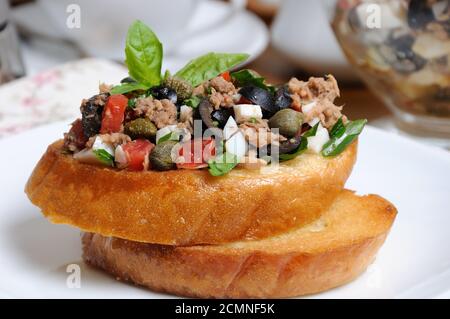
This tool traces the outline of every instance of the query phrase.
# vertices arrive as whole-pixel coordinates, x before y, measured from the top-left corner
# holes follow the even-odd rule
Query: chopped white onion
[[[320,153],[323,147],[329,140],[329,134],[327,129],[325,128],[320,124],[319,125],[315,136],[312,136],[307,138],[308,144],[308,149],[314,152],[315,153]]]
[[[106,143],[102,140],[101,136],[96,136],[95,140],[93,144],[92,148],[94,151],[99,150],[104,150],[111,155],[114,156],[114,147],[110,143]]]
[[[320,122],[320,119],[317,117],[314,118],[310,121],[307,123],[312,127],[316,125],[316,124]]]
[[[227,121],[224,127],[223,131],[224,139],[227,140],[239,130],[238,126],[236,122],[232,116],[230,116]]]
[[[165,136],[170,133],[174,132],[177,128],[177,125],[168,125],[158,130],[156,134],[156,143],[158,143],[159,139],[164,136]]]
[[[234,155],[239,159],[246,155],[247,148],[247,144],[244,136],[240,131],[236,133],[230,138],[230,139],[226,141],[225,146],[226,151]]]

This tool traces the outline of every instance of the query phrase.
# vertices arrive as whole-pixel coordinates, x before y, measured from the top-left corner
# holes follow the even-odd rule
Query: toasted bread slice
[[[140,243],[88,233],[83,236],[83,258],[87,263],[104,269],[118,278],[148,287],[153,290],[188,296],[224,298],[249,298],[288,297],[315,293],[345,284],[360,275],[374,259],[378,250],[383,243],[392,225],[396,215],[396,208],[390,203],[377,195],[357,196],[349,191],[342,191],[329,210],[324,213],[320,220],[300,229],[262,240],[237,242],[228,244],[178,247]]]
[[[262,174],[258,171],[236,169],[222,177],[212,177],[207,170],[187,170],[132,172],[80,163],[61,151],[62,140],[51,145],[37,165],[26,186],[26,194],[52,222],[70,224],[86,231],[135,241],[170,245],[215,244],[247,239],[266,238],[308,224],[320,217],[320,213],[327,208],[342,189],[356,160],[357,144],[354,143],[338,156],[330,159],[314,154],[304,154],[290,161],[280,164],[279,169]]]

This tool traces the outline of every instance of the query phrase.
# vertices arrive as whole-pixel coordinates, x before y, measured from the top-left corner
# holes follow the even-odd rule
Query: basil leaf
[[[281,161],[285,161],[293,159],[303,153],[307,148],[308,143],[307,142],[307,138],[303,136],[300,142],[300,144],[296,150],[290,153],[282,154],[279,155],[279,160]]]
[[[138,99],[134,98],[132,98],[128,100],[127,107],[131,109],[134,109],[136,106],[136,100]]]
[[[309,137],[315,136],[316,135],[319,124],[319,122],[317,123],[310,129],[304,133],[303,134],[302,136],[306,138]]]
[[[166,70],[162,78],[164,79],[162,80],[167,80],[170,76],[171,78],[171,72],[168,70]]]
[[[238,163],[239,162],[237,156],[233,154],[225,152],[214,159],[209,161],[208,163],[209,167],[209,171],[212,176],[221,176],[226,174],[230,172]]]
[[[161,78],[161,69],[163,54],[162,44],[152,30],[141,21],[137,20],[130,27],[127,35],[125,51],[126,59],[126,63],[128,67],[130,76],[138,82],[148,86],[149,87],[159,85]]]
[[[201,98],[196,96],[193,96],[183,102],[184,104],[193,108],[197,108],[201,101]]]
[[[217,168],[214,164],[209,163],[208,166],[209,164],[209,170],[208,168],[209,173],[213,176],[221,176],[225,174]]]
[[[342,136],[343,133],[344,135],[345,130],[345,126],[343,122],[342,117],[340,117],[336,123],[333,126],[330,131],[330,137],[338,137]]]
[[[141,90],[146,90],[150,88],[148,87],[150,86],[135,82],[133,83],[125,83],[115,86],[111,89],[110,94],[122,94],[127,93],[132,91]]]
[[[275,92],[275,88],[273,86],[265,84],[265,79],[255,72],[251,70],[247,69],[243,69],[243,70],[238,71],[230,74],[233,80],[236,84],[236,85],[240,87],[244,86],[251,85],[267,90],[273,93]]]
[[[96,149],[98,150],[93,150],[93,152],[98,160],[102,162],[104,164],[108,166],[114,166],[114,156],[107,152],[106,150],[102,149]]]
[[[322,155],[326,157],[335,156],[339,154],[344,151],[346,147],[354,141],[361,132],[367,122],[366,118],[350,122],[345,126],[345,130],[341,136],[335,136],[330,139],[324,146],[322,150]]]
[[[185,80],[195,87],[204,82],[213,78],[248,59],[249,55],[247,54],[231,54],[211,52],[192,60],[185,66],[175,74],[175,76]]]
[[[171,140],[172,136],[172,133],[174,132],[169,132],[171,133],[168,133],[160,138],[157,143],[158,144],[160,144],[166,141]]]

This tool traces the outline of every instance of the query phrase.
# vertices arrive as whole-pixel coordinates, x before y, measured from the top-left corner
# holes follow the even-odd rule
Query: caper
[[[303,118],[301,113],[288,108],[289,109],[284,109],[279,111],[269,119],[269,126],[272,128],[279,128],[279,133],[284,136],[289,137],[295,136],[298,131],[302,126]]]
[[[193,89],[191,85],[189,83],[182,79],[174,77],[169,77],[163,81],[162,85],[163,85],[172,89],[176,92],[179,101],[182,101],[187,99],[191,97]]]
[[[149,158],[152,169],[162,171],[174,169],[176,166],[172,159],[172,148],[178,143],[175,141],[171,141],[169,140],[156,145],[150,154]]]
[[[124,129],[125,134],[129,135],[133,139],[144,138],[152,140],[156,137],[157,127],[147,118],[139,118],[125,124]]]

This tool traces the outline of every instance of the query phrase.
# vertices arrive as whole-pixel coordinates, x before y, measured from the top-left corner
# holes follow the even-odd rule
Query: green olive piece
[[[189,83],[182,79],[174,77],[170,77],[166,79],[165,79],[162,84],[172,89],[176,92],[178,97],[180,101],[183,101],[191,97],[193,89],[191,85]]]
[[[303,122],[303,118],[301,113],[296,111],[292,109],[283,109],[274,114],[269,120],[269,124],[270,128],[279,128],[279,133],[286,137],[291,137],[295,136],[298,131],[301,127]]]
[[[162,171],[174,169],[176,166],[172,159],[171,153],[173,148],[178,142],[169,140],[156,145],[150,154],[149,161],[150,159],[151,168],[155,170]]]
[[[129,135],[133,139],[143,138],[152,140],[156,137],[157,127],[152,123],[150,119],[146,118],[139,118],[125,124],[124,130],[125,134]]]

